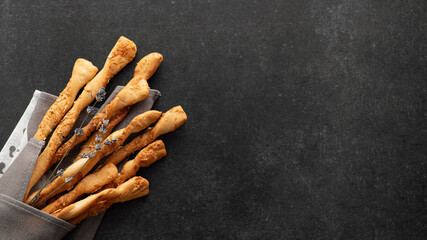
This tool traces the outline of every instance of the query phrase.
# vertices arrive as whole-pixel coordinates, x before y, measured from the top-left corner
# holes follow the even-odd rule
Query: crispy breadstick
[[[143,167],[147,167],[167,155],[166,151],[165,146],[162,140],[157,140],[149,145],[138,153],[138,155],[132,160],[126,162],[121,171],[118,177],[112,182],[108,184],[105,188],[112,188],[116,187],[135,175],[139,169],[139,168]]]
[[[84,144],[81,148],[80,151],[76,157],[73,161],[73,162],[79,159],[80,157],[83,153],[87,153],[94,150],[97,143],[96,139],[97,135],[101,138],[104,139],[109,136],[109,135],[116,125],[122,121],[129,111],[128,107],[123,109],[121,110],[115,115],[112,118],[106,126],[107,131],[104,134],[99,132],[92,134],[92,135]],[[52,165],[56,163],[55,161]]]
[[[152,130],[150,134],[150,138],[154,140],[155,139],[161,135],[174,131],[185,123],[187,119],[187,115],[186,114],[181,106],[177,106],[164,113]]]
[[[67,150],[73,148],[78,144],[83,141],[96,129],[100,127],[103,119],[110,119],[112,115],[121,109],[128,107],[147,98],[149,94],[149,87],[147,81],[156,71],[163,59],[162,55],[158,53],[151,53],[140,60],[135,69],[134,76],[128,83],[107,106],[92,119],[83,129],[83,135],[77,136],[75,135],[59,148],[54,157],[52,162],[56,162],[67,154]]]
[[[26,199],[30,190],[36,183],[46,172],[49,168],[50,162],[56,151],[71,130],[77,118],[82,110],[86,107],[94,100],[99,89],[106,86],[111,78],[134,58],[136,51],[136,45],[130,40],[124,37],[120,37],[119,39],[108,56],[103,68],[85,87],[77,100],[75,101],[73,106],[65,116],[52,135],[50,140],[47,146],[37,159],[24,199]]]
[[[107,164],[93,173],[88,175],[81,180],[73,190],[62,196],[52,203],[41,210],[49,214],[57,210],[65,207],[71,204],[77,199],[84,194],[92,193],[96,191],[105,185],[110,183],[114,181],[118,176],[118,170],[114,164]]]
[[[116,188],[107,189],[95,194],[88,197],[51,214],[56,217],[60,218],[64,220],[72,220],[71,223],[76,224],[87,217],[97,215],[103,212],[107,209],[113,204],[116,203],[129,201],[140,197],[145,196],[149,193],[149,182],[145,179],[141,177],[134,177],[127,181]]]
[[[124,147],[119,149],[107,159],[105,163],[113,163],[117,165],[120,162],[125,158],[134,152],[141,149],[146,146],[150,143],[154,141],[158,136],[174,131],[185,123],[187,119],[187,116],[181,106],[177,106],[164,113],[156,124],[153,129],[147,131],[141,135],[137,137],[132,141]]]
[[[91,62],[81,58],[76,60],[73,68],[72,75],[67,85],[53,104],[46,113],[43,118],[34,137],[35,138],[40,140],[45,141],[47,137],[53,130],[55,128],[66,113],[71,107],[80,89],[89,81],[93,78],[98,71],[98,68],[94,66]]]
[[[130,142],[124,146],[120,148],[117,149],[105,162],[105,164],[110,163],[112,163],[116,165],[118,164],[128,156],[136,151],[141,149],[143,148],[151,142],[149,137],[150,137],[151,132],[152,128],[150,127],[145,131],[141,134],[136,137]]]
[[[81,159],[78,160],[69,166],[76,171],[74,171],[74,177],[70,181],[66,182],[66,178],[62,177],[57,178],[45,188],[34,193],[25,200],[27,204],[31,202],[33,198],[39,195],[37,201],[37,206],[39,206],[52,197],[68,189],[70,189],[92,169],[98,162],[101,159],[105,156],[111,153],[119,146],[133,133],[139,132],[146,128],[157,120],[161,116],[161,112],[157,111],[151,110],[137,116],[132,120],[126,128],[114,132],[104,141],[101,150],[95,152],[94,156],[80,169],[75,168],[74,165],[79,163]],[[110,142],[107,145],[106,142]]]

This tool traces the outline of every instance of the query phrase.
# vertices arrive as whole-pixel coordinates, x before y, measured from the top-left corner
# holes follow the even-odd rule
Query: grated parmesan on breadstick
[[[67,112],[71,107],[80,89],[88,82],[93,78],[98,71],[98,68],[93,65],[90,61],[80,58],[76,60],[73,68],[72,75],[68,83],[65,88],[60,94],[59,96],[46,113],[43,118],[34,137],[36,139],[43,141],[45,141],[47,137],[55,128]]]
[[[79,136],[75,135],[60,147],[53,158],[53,162],[56,162],[67,154],[68,150],[73,148],[78,144],[83,141],[94,131],[99,128],[104,118],[105,119],[110,119],[114,114],[122,109],[141,101],[147,98],[149,94],[149,87],[147,81],[156,71],[163,59],[162,55],[158,53],[151,53],[141,59],[138,63],[135,69],[134,76],[128,83],[107,106],[92,119],[83,129],[83,134]]]
[[[129,201],[140,197],[145,196],[149,193],[149,182],[145,179],[141,177],[133,177],[133,178],[120,185],[116,188],[107,189],[95,194],[88,197],[68,206],[51,214],[54,216],[60,218],[64,220],[71,220],[70,222],[73,224],[77,224],[87,217],[97,215],[103,212],[107,209],[113,204],[116,203]]]
[[[44,150],[39,156],[36,162],[24,199],[26,199],[30,190],[45,173],[49,168],[50,162],[56,151],[73,127],[75,122],[81,111],[85,108],[94,100],[99,89],[106,86],[111,78],[133,59],[136,53],[136,45],[130,40],[121,36],[108,56],[103,68],[84,88],[78,99],[74,103],[73,107],[69,111],[62,120],[52,135],[48,144]]]
[[[129,111],[129,110],[130,109],[126,108],[120,111],[115,115],[112,118],[106,126],[106,131],[105,133],[97,132],[93,134],[92,135],[83,145],[80,149],[80,151],[76,157],[73,161],[73,162],[79,159],[80,157],[83,153],[87,153],[94,150],[97,143],[97,136],[102,139],[104,139],[108,137],[116,125],[120,123],[122,121]]]
[[[107,159],[105,163],[113,163],[117,165],[119,163],[128,156],[134,152],[141,149],[146,146],[152,142],[158,137],[165,134],[176,130],[186,122],[187,118],[186,114],[181,106],[177,106],[164,113],[156,124],[153,129],[149,129],[145,132],[123,147],[117,150]]]
[[[143,167],[147,167],[159,160],[167,155],[166,149],[164,144],[162,140],[157,140],[149,145],[139,152],[137,156],[132,160],[128,160],[122,168],[120,173],[116,179],[112,182],[108,184],[105,188],[112,188],[116,187],[135,175],[139,169],[139,168]]]
[[[66,180],[68,176],[64,177],[65,174],[56,178],[56,179],[45,188],[35,192],[24,201],[28,204],[37,196],[37,206],[41,206],[46,201],[55,195],[60,193],[68,189],[70,189],[92,169],[98,162],[101,159],[105,156],[111,153],[119,146],[133,133],[139,132],[146,128],[157,120],[161,116],[161,112],[157,111],[151,110],[137,116],[132,120],[126,128],[114,132],[104,141],[101,150],[95,152],[93,157],[90,159],[82,158],[70,165],[67,169],[72,168],[73,172],[72,179]],[[82,159],[86,162],[80,169],[74,167],[74,165],[79,164]]]
[[[67,193],[62,196],[41,210],[49,214],[59,209],[61,209],[71,204],[77,199],[84,194],[92,193],[96,191],[105,185],[110,183],[114,181],[118,176],[118,170],[114,164],[107,164],[93,173],[88,175],[80,181],[74,189]]]

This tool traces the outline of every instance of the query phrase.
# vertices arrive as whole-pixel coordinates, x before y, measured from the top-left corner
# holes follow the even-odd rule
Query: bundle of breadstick
[[[114,129],[125,117],[132,106],[148,97],[149,93],[148,79],[155,73],[163,59],[162,55],[158,53],[151,53],[142,58],[136,65],[133,77],[115,97],[85,125],[80,127],[74,126],[79,115],[91,113],[94,108],[90,103],[102,101],[105,96],[105,88],[113,76],[134,59],[136,52],[136,45],[130,40],[124,37],[120,37],[108,56],[103,67],[100,72],[90,61],[82,59],[76,61],[70,80],[55,102],[46,113],[34,138],[44,141],[49,138],[46,146],[38,157],[25,195],[24,202],[38,208],[47,213],[75,224],[88,217],[99,214],[115,203],[127,201],[147,195],[149,191],[149,184],[147,180],[139,176],[135,176],[141,167],[147,167],[167,155],[165,145],[162,140],[155,140],[160,136],[176,130],[186,122],[187,116],[181,106],[174,107],[164,113],[155,110],[151,110],[140,114],[133,118],[127,126],[121,129]],[[73,148],[80,147],[79,152],[70,165],[63,170],[57,167]],[[53,172],[40,189],[33,189],[42,176],[47,176],[47,172]],[[137,151],[140,152],[132,159],[125,163],[119,173],[117,165]],[[133,139],[128,139],[138,133],[140,134]],[[74,127],[73,135],[69,136]],[[69,141],[63,141],[69,137]],[[122,145],[128,140],[128,144]]]

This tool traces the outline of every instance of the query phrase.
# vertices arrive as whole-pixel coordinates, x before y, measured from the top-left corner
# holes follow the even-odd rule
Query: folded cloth
[[[102,219],[103,215],[95,217],[89,218],[80,223],[77,227],[61,219],[52,216],[41,211],[22,202],[33,168],[45,142],[32,138],[37,130],[38,126],[47,110],[55,100],[56,96],[36,90],[28,106],[5,145],[0,153],[0,225],[2,230],[0,232],[0,239],[42,239],[51,240],[64,238],[84,240],[93,238]],[[116,128],[119,129],[127,125],[132,119],[135,116],[146,111],[150,110],[154,103],[160,96],[160,92],[152,89],[148,98],[133,106],[130,112]],[[105,107],[123,87],[119,85],[110,96],[101,108]]]

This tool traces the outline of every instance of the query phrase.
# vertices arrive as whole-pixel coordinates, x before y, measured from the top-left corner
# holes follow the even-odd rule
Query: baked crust
[[[65,138],[69,133],[74,125],[81,111],[89,105],[94,100],[99,89],[106,86],[111,78],[134,58],[136,51],[136,45],[130,40],[124,37],[120,37],[108,56],[103,69],[88,83],[87,83],[79,97],[74,103],[73,107],[69,110],[53,133],[49,142],[45,149],[39,156],[36,162],[24,199],[27,199],[28,194],[31,189],[47,171],[50,165],[50,162],[56,151],[60,146]]]
[[[65,88],[60,94],[59,96],[46,113],[43,118],[34,137],[35,138],[40,140],[45,141],[47,137],[55,128],[67,112],[71,107],[80,89],[88,82],[92,79],[98,71],[98,68],[93,65],[90,61],[80,58],[76,60],[73,68],[72,75],[68,83]]]

